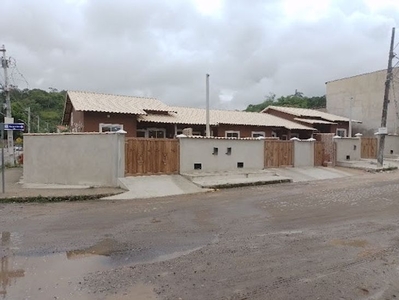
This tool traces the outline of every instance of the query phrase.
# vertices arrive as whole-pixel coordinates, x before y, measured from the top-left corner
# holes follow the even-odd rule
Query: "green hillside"
[[[251,104],[244,110],[251,112],[259,112],[269,106],[287,106],[301,108],[308,108],[312,109],[325,108],[326,106],[326,96],[318,96],[308,97],[303,95],[303,93],[297,92],[293,95],[285,96],[278,97],[277,99],[275,94],[271,94],[268,96],[266,96],[264,101],[258,104]]]
[[[22,90],[16,89],[11,90],[11,98],[12,114],[15,122],[24,122],[26,125],[28,121],[28,114],[27,109],[30,108],[31,112],[31,132],[56,132],[56,126],[61,124],[65,98],[66,91],[59,91],[50,88],[48,92],[40,89],[26,89]],[[3,104],[0,110],[1,114],[0,119],[2,122],[5,112]],[[5,103],[5,94],[0,94],[1,103]],[[38,125],[38,118],[40,119],[39,128]]]

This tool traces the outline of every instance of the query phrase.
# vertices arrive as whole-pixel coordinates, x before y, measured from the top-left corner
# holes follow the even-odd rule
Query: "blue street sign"
[[[10,130],[23,131],[24,129],[24,123],[5,123],[4,126],[4,130]]]

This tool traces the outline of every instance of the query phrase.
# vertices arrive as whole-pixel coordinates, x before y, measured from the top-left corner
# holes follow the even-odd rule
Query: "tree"
[[[282,96],[276,99],[276,95],[271,93],[265,97],[265,99],[262,103],[253,105],[253,104],[248,105],[245,111],[254,112],[259,112],[263,110],[267,107],[272,105],[277,106],[285,106],[303,108],[309,108],[313,109],[326,107],[326,96],[319,96],[307,97],[301,92],[295,91],[294,95]]]
[[[262,103],[254,105],[250,104],[250,106],[249,104],[245,111],[252,112],[259,112],[266,108],[267,106],[274,105],[276,100],[276,95],[270,92],[268,96],[265,96],[265,100]]]
[[[66,91],[60,91],[51,87],[49,92],[39,89],[22,89],[24,90],[16,89],[11,90],[11,97],[12,115],[14,118],[15,122],[23,122],[27,125],[28,118],[26,110],[29,106],[31,113],[31,132],[38,132],[36,119],[39,117],[41,121],[40,132],[46,132],[48,123],[49,132],[56,132],[56,126],[60,124],[61,122],[64,106]],[[4,102],[5,100],[4,93],[0,93],[0,99]],[[4,107],[0,110],[2,114],[5,114]],[[0,118],[4,118],[1,115]]]

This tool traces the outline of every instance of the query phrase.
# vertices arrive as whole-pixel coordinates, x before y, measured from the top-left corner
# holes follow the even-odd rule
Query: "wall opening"
[[[237,162],[237,168],[243,168],[244,166],[244,162]]]
[[[395,152],[392,150],[390,150],[390,154],[393,154]]]
[[[346,160],[350,160],[350,155],[347,155],[346,158]]]
[[[200,163],[194,163],[194,170],[201,170],[202,168],[202,164]]]
[[[355,144],[353,148],[355,151],[357,148],[357,146]]]
[[[228,146],[226,154],[229,155],[231,155],[232,151],[232,149],[233,148],[229,147]]]
[[[213,153],[211,154],[215,155],[218,155],[218,148],[216,147],[213,148]]]

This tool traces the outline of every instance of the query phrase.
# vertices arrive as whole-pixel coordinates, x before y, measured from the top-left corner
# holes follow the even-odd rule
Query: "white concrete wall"
[[[384,156],[388,156],[386,157],[393,156],[398,156],[399,154],[399,136],[389,135],[385,137]]]
[[[309,141],[303,140],[301,141],[294,141],[294,167],[313,167],[314,165],[314,141]]]
[[[361,158],[361,139],[357,138],[336,138],[338,139],[334,139],[336,150],[336,161],[339,162],[358,160],[362,159]],[[349,159],[346,157],[349,156]]]
[[[110,186],[118,186],[117,177],[124,177],[124,150],[125,138],[124,134],[76,133],[69,133],[65,134],[28,134],[24,135],[24,154],[23,177],[24,183],[56,184],[71,185]]]
[[[386,76],[386,70],[374,72],[328,82],[326,83],[327,112],[348,117],[349,117],[350,102],[350,98],[353,97],[352,112],[352,118],[358,120],[362,121],[362,124],[353,124],[353,134],[359,132],[367,136],[372,136],[380,126],[381,120],[382,108]],[[397,126],[395,110],[396,111],[394,99],[399,100],[399,89],[395,89],[395,96],[392,88],[389,99],[391,100],[388,106],[388,115],[387,122],[389,133],[394,133]],[[396,73],[399,68],[396,68]]]
[[[244,140],[222,139],[186,138],[180,138],[180,173],[190,173],[196,171],[209,172],[224,171],[239,170],[242,168],[237,168],[237,162],[244,162],[244,169],[256,169],[260,170],[264,168],[264,140]],[[194,170],[194,163],[202,163],[202,170]],[[218,148],[218,155],[213,154],[214,150],[214,147]],[[227,148],[231,148],[231,155],[226,154]]]

